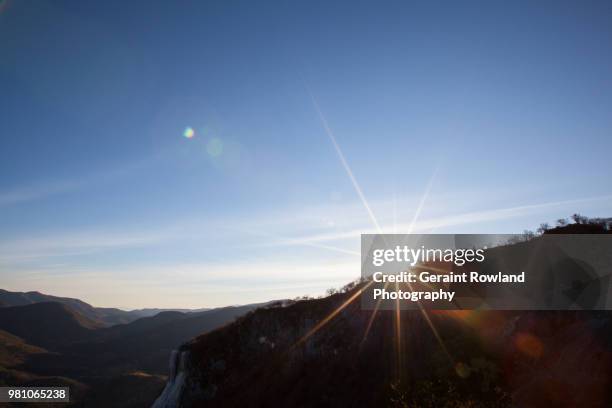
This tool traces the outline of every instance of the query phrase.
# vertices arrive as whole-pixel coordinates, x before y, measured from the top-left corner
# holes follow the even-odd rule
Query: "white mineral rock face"
[[[181,396],[185,387],[186,379],[188,374],[186,368],[189,355],[188,351],[178,351],[174,350],[171,355],[170,362],[170,374],[166,385],[161,395],[157,398],[152,407],[153,408],[176,408],[180,407]]]

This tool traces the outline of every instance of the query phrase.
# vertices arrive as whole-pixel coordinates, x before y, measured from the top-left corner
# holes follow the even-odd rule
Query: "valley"
[[[152,316],[137,318],[124,323],[109,326],[91,316],[111,316],[114,322],[135,314],[116,310],[106,314],[79,300],[40,296],[36,296],[37,303],[28,295],[28,302],[23,302],[24,297],[11,292],[3,291],[1,296],[4,306],[0,308],[0,385],[34,386],[38,384],[70,386],[76,403],[85,406],[108,406],[112,400],[113,406],[137,407],[150,405],[163,388],[168,372],[169,360],[172,350],[194,337],[228,323],[260,305],[247,305],[191,312],[180,311],[162,311]],[[15,306],[5,306],[12,302],[19,304]]]

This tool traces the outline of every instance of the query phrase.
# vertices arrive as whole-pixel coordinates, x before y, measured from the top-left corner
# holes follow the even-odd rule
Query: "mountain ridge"
[[[185,313],[196,313],[211,310],[211,308],[201,308],[195,309],[179,308],[175,309],[163,308],[145,308],[129,310],[125,310],[117,308],[97,307],[76,298],[58,296],[46,294],[36,291],[20,292],[16,292],[0,289],[0,307],[23,306],[31,304],[46,302],[56,302],[68,305],[74,310],[78,312],[92,320],[96,321],[105,326],[110,327],[119,324],[126,324],[141,318],[154,316],[162,312],[171,311],[175,311]]]

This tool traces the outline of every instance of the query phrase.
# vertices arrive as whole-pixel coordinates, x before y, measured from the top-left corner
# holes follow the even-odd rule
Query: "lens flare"
[[[217,138],[212,138],[208,143],[206,147],[207,152],[210,156],[215,157],[220,156],[223,152],[223,144],[221,140]]]
[[[535,336],[531,334],[527,333],[519,333],[515,339],[515,344],[518,349],[525,354],[532,358],[537,359],[541,357],[543,352],[543,343]]]
[[[183,133],[183,136],[186,138],[190,139],[194,137],[195,133],[194,129],[190,127],[186,127]]]
[[[470,367],[465,364],[461,362],[457,362],[454,367],[455,369],[456,374],[461,378],[465,378],[469,377],[470,373]]]

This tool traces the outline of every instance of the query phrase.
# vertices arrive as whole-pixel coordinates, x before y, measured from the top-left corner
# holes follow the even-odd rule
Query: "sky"
[[[470,2],[92,1],[0,1],[0,288],[80,298],[94,305],[125,308],[158,307],[210,307],[320,294],[360,277],[359,234],[376,232],[465,233],[517,233],[577,212],[592,217],[612,217],[612,135],[612,4],[608,2]]]

